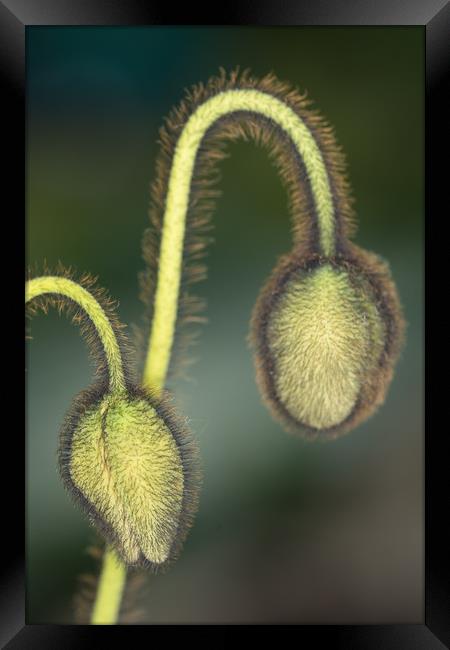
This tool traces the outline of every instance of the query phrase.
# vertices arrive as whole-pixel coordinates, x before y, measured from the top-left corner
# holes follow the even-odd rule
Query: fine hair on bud
[[[131,347],[115,312],[115,305],[104,292],[96,287],[93,278],[85,275],[76,283],[70,271],[58,265],[56,274],[49,271],[26,282],[26,303],[29,316],[39,309],[46,311],[51,306],[68,313],[79,327],[96,365],[94,383],[74,398],[61,430],[58,456],[60,472],[65,486],[91,522],[114,548],[127,565],[148,567],[156,569],[167,566],[177,555],[186,536],[197,507],[200,478],[197,447],[184,419],[176,415],[167,392],[157,396],[147,388],[139,387],[134,378]]]
[[[60,436],[59,459],[61,476],[70,493],[88,515],[89,519],[114,548],[127,566],[143,566],[155,570],[166,567],[177,555],[192,523],[197,508],[200,475],[197,446],[184,420],[175,414],[167,395],[157,398],[142,388],[135,387],[120,395],[98,392],[93,388],[77,395],[66,417]]]
[[[349,431],[370,416],[384,400],[403,339],[404,324],[397,292],[387,266],[376,256],[348,243],[344,255],[336,255],[333,259],[322,260],[316,256],[308,257],[295,252],[282,258],[261,292],[254,309],[251,325],[251,342],[254,349],[257,382],[265,402],[276,419],[289,431],[309,438],[331,439]]]
[[[209,239],[210,218],[217,195],[217,164],[227,155],[226,142],[244,138],[265,146],[287,190],[293,240],[292,251],[281,259],[262,291],[254,311],[250,338],[254,349],[257,380],[264,400],[275,417],[289,430],[310,437],[332,438],[351,429],[371,414],[384,399],[402,342],[404,326],[399,299],[386,263],[349,242],[357,227],[344,156],[331,127],[312,107],[306,96],[271,73],[261,78],[253,77],[248,70],[227,72],[221,68],[219,75],[189,90],[180,105],[173,109],[160,132],[161,151],[157,162],[150,213],[152,228],[143,239],[143,252],[147,267],[141,277],[142,295],[147,305],[147,329],[153,353],[147,372],[158,379],[175,370],[179,349],[184,360],[187,339],[182,336],[180,349],[178,336],[184,324],[197,324],[203,303],[190,294],[192,284],[206,277],[203,259]],[[174,268],[180,269],[179,278],[175,278]]]

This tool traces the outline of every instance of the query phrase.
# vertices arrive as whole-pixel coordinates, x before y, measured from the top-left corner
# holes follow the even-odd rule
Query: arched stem
[[[121,352],[115,333],[107,315],[99,303],[92,294],[77,283],[67,278],[55,276],[43,276],[27,281],[25,285],[25,304],[42,296],[49,295],[70,300],[77,304],[84,312],[94,326],[103,349],[108,369],[109,381],[109,391],[114,392],[123,392],[125,388],[125,378]],[[94,624],[113,624],[117,622],[121,599],[126,579],[126,567],[117,556],[112,548],[106,547],[91,621]]]
[[[102,307],[91,293],[77,283],[67,278],[55,276],[43,276],[27,281],[25,285],[25,304],[40,296],[51,295],[62,298],[68,299],[78,305],[90,320],[96,331],[104,352],[109,376],[109,388],[111,392],[121,392],[125,390],[125,379],[121,353],[117,338],[110,322]]]
[[[143,379],[145,385],[158,390],[163,387],[169,365],[175,331],[183,258],[183,248],[190,191],[197,154],[207,131],[222,118],[239,111],[245,111],[261,115],[273,121],[291,140],[307,171],[317,215],[321,253],[326,256],[332,255],[334,250],[334,215],[332,194],[324,161],[319,148],[310,130],[304,122],[286,103],[267,93],[254,89],[233,89],[218,93],[200,105],[189,118],[178,140],[172,163],[166,198],[159,257],[158,275],[154,301],[154,309]]]

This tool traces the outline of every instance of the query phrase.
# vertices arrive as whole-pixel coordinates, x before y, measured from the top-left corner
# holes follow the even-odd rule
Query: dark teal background
[[[286,195],[265,151],[247,142],[229,145],[230,157],[220,165],[222,194],[214,218],[214,243],[209,250],[209,279],[196,288],[208,301],[209,324],[203,328],[189,382],[172,384],[181,411],[189,416],[200,443],[205,477],[198,516],[178,562],[165,575],[150,576],[144,605],[146,622],[330,622],[344,623],[423,622],[423,171],[424,37],[422,28],[162,28],[27,28],[27,257],[30,265],[61,262],[93,273],[120,303],[119,316],[124,323],[140,323],[142,308],[138,300],[137,273],[141,270],[140,239],[147,222],[148,190],[156,159],[158,130],[166,113],[183,97],[183,89],[218,72],[218,68],[250,67],[257,76],[271,71],[309,93],[316,106],[332,124],[347,156],[359,223],[356,242],[389,260],[408,322],[406,345],[385,404],[374,417],[346,436],[330,444],[308,443],[285,434],[260,403],[246,339],[250,314],[258,292],[280,254],[288,250],[291,242]],[[28,348],[27,435],[27,623],[69,622],[77,575],[94,568],[85,551],[94,534],[62,488],[56,468],[57,432],[73,396],[91,382],[91,371],[86,350],[75,328],[53,312],[33,318]]]

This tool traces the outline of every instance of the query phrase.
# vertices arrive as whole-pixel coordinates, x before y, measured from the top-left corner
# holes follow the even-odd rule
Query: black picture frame
[[[426,44],[426,275],[426,309],[431,310],[431,295],[436,285],[431,280],[431,264],[446,259],[437,253],[433,225],[445,221],[445,214],[439,207],[439,193],[446,190],[445,165],[442,173],[437,164],[439,150],[444,153],[445,120],[439,121],[439,113],[445,98],[445,75],[449,59],[450,8],[446,0],[428,0],[422,3],[412,3],[405,0],[357,0],[301,2],[241,2],[216,9],[216,16],[210,16],[205,5],[197,10],[191,7],[177,8],[176,17],[158,3],[133,0],[1,0],[0,5],[0,68],[4,91],[2,95],[3,121],[3,156],[7,170],[3,190],[3,204],[10,206],[3,224],[15,225],[19,228],[18,239],[22,236],[21,227],[24,221],[26,186],[24,168],[26,98],[25,93],[25,30],[32,25],[156,25],[170,24],[279,25],[381,25],[422,25]],[[449,532],[446,523],[449,501],[445,427],[438,426],[436,412],[442,402],[436,380],[430,390],[432,356],[427,354],[426,368],[425,487],[425,532],[425,622],[419,625],[327,626],[299,626],[295,633],[299,642],[325,643],[337,648],[432,650],[450,646],[450,583],[448,579]],[[0,641],[8,648],[65,648],[78,647],[114,629],[85,626],[29,625],[25,623],[24,503],[24,437],[14,430],[8,434],[8,454],[2,453],[3,469],[11,475],[3,491],[3,555],[0,597]],[[16,327],[17,357],[23,349],[22,327]],[[11,378],[8,382],[4,399],[17,392],[16,384]],[[131,629],[126,627],[127,640],[137,631],[148,634],[145,626]],[[20,295],[17,282],[11,289],[15,298]],[[114,635],[121,635],[124,628],[116,625]],[[19,249],[12,248],[18,252],[12,257],[20,264]],[[439,331],[433,332],[433,340],[439,339]],[[21,375],[22,370],[15,361],[13,365]],[[17,314],[23,314],[18,300]],[[433,254],[429,255],[433,239]],[[17,418],[12,421],[17,430]],[[21,277],[19,270],[14,278]]]

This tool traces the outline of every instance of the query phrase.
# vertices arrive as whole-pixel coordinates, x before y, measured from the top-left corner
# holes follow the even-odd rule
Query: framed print
[[[443,481],[441,439],[431,436],[425,409],[425,254],[434,193],[428,165],[440,137],[430,113],[437,104],[448,54],[448,7],[427,5],[419,16],[404,2],[375,10],[364,2],[353,8],[283,12],[265,4],[255,13],[249,6],[213,25],[195,16],[173,24],[135,4],[90,4],[90,10],[44,2],[14,7],[12,2],[1,9],[3,67],[13,143],[7,155],[16,199],[25,190],[25,235],[26,365],[24,445],[19,444],[17,481],[25,484],[25,545],[20,525],[23,506],[18,485],[13,512],[20,517],[4,581],[4,642],[8,648],[72,645],[116,627],[147,635],[147,626],[297,625],[301,639],[320,640],[345,648],[441,648],[448,644],[448,584],[438,542],[445,538],[436,510],[449,493]]]

